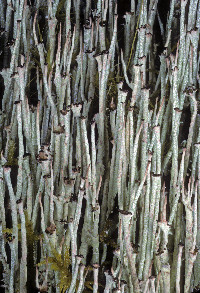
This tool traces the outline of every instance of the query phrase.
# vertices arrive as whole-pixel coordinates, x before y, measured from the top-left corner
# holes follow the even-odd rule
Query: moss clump
[[[8,148],[7,161],[6,165],[13,166],[17,166],[18,164],[18,159],[16,157],[16,144],[14,140],[10,139],[9,142]]]
[[[57,252],[55,248],[52,247],[51,250],[51,255],[53,256],[48,257],[48,263],[50,264],[51,270],[54,270],[55,272],[59,272],[60,278],[59,276],[60,282],[58,285],[59,289],[60,287],[60,292],[64,292],[70,287],[72,279],[71,266],[71,259],[69,249],[68,247],[65,247],[65,250],[63,255]],[[38,264],[38,267],[44,264],[46,264],[46,260],[44,260]]]

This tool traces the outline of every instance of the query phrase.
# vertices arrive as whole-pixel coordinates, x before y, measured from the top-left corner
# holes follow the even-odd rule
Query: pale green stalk
[[[27,235],[26,230],[25,217],[23,209],[23,201],[20,200],[19,204],[18,202],[18,207],[20,216],[21,226],[21,233],[22,255],[20,265],[20,291],[25,293],[27,292],[26,288],[27,276]]]

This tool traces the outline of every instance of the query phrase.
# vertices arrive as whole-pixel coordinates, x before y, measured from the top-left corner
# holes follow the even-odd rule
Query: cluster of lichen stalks
[[[0,280],[1,289],[8,293],[21,292],[79,292],[153,292],[159,293],[172,292],[190,292],[200,284],[200,177],[200,117],[198,113],[199,81],[199,60],[200,0],[171,1],[164,22],[157,7],[158,0],[130,0],[128,11],[121,15],[120,1],[114,0],[34,0],[0,0],[0,52],[2,109],[0,115]]]

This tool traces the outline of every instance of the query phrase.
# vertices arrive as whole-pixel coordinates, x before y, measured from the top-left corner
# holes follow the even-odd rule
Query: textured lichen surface
[[[163,293],[168,292],[198,292],[200,285],[200,183],[199,59],[200,2],[196,0],[167,1],[155,0],[57,0],[53,1],[45,0],[0,0],[0,94],[1,98],[0,125],[0,291],[12,293],[47,292],[51,293],[122,292],[132,293],[147,292]]]

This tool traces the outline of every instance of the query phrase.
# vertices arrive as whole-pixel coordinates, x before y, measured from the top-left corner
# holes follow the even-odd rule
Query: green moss
[[[115,242],[113,238],[112,233],[113,226],[115,226],[115,222],[114,222],[110,219],[108,219],[105,224],[101,233],[100,234],[100,242],[103,243],[104,243],[111,246],[111,247],[116,249],[118,246],[116,242]]]
[[[59,272],[60,279],[60,283],[58,285],[59,289],[60,287],[60,292],[64,292],[70,287],[72,279],[71,266],[71,259],[68,246],[67,248],[66,246],[65,249],[63,256],[61,255],[63,254],[58,253],[56,249],[52,247],[51,250],[51,255],[53,256],[48,257],[48,262],[50,265],[52,270],[56,271],[54,272]],[[44,264],[46,264],[46,260],[41,261],[43,262],[38,263],[38,267]]]
[[[48,261],[51,265],[51,269],[55,271],[59,272],[60,276],[60,285],[59,283],[60,292],[64,292],[70,287],[72,279],[72,276],[70,268],[71,264],[71,259],[69,251],[69,248],[65,247],[65,252],[63,256],[63,258],[61,254],[59,254],[54,248],[52,252],[53,256],[54,257],[50,257],[49,256]]]
[[[26,234],[27,240],[27,245],[30,245],[34,243],[34,241],[35,241],[39,240],[41,236],[36,234],[35,233],[33,229],[32,222],[28,219],[28,215],[27,210],[24,211],[25,219]],[[7,228],[2,231],[5,235],[6,233],[9,234],[11,237],[13,233],[13,229],[11,228]],[[21,241],[21,224],[18,224],[18,241],[22,242]]]
[[[47,53],[47,55],[46,60],[47,58],[47,62],[48,66],[47,64],[48,68],[48,75],[49,77],[49,72],[50,74],[52,68],[52,64],[50,63],[50,59],[51,53],[50,46]]]
[[[15,156],[16,152],[16,144],[11,138],[9,141],[8,150],[7,161],[7,165],[12,166],[17,166],[18,164],[18,160]]]
[[[56,18],[58,21],[59,22],[64,23],[66,15],[65,10],[65,4],[66,0],[61,0],[58,5],[56,13]]]

